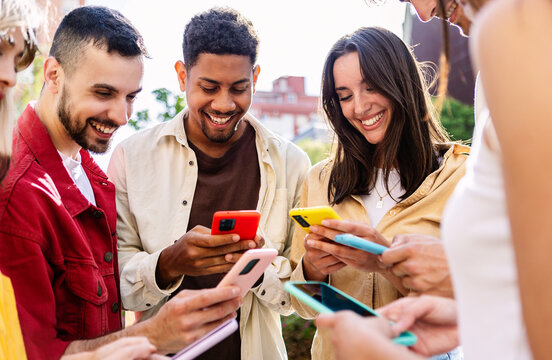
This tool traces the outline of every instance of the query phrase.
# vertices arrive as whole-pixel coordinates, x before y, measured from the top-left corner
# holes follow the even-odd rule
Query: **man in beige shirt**
[[[300,190],[310,164],[308,157],[296,146],[265,129],[248,111],[260,69],[256,64],[258,40],[251,23],[232,9],[212,9],[194,17],[186,27],[183,40],[184,62],[178,61],[175,66],[181,90],[186,92],[187,108],[170,121],[134,135],[115,149],[108,172],[117,189],[118,232],[122,299],[126,309],[144,312],[144,318],[150,317],[179,289],[214,287],[247,248],[264,247],[276,248],[280,254],[245,298],[239,315],[240,331],[204,355],[200,359],[287,359],[281,329],[279,314],[291,314],[290,298],[283,288],[283,282],[291,276],[289,257],[293,224],[286,213],[299,202]],[[220,210],[239,210],[256,209],[261,212],[259,235],[254,239],[239,239],[230,235],[211,236],[209,227],[213,212]]]

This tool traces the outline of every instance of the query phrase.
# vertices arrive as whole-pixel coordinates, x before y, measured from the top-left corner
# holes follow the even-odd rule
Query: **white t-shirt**
[[[382,169],[378,169],[377,177],[374,190],[372,191],[370,195],[365,195],[361,196],[370,220],[370,224],[372,227],[376,227],[385,214],[394,206],[396,205],[400,197],[405,193],[400,183],[400,176],[397,170],[394,169],[390,171],[388,182],[389,194],[384,182],[383,171]]]
[[[442,235],[452,275],[455,295],[458,305],[460,339],[466,359],[476,359],[527,360],[532,358],[523,321],[516,266],[507,210],[501,163],[501,155],[491,121],[488,109],[485,107],[479,110],[471,153],[467,162],[466,175],[458,184],[445,209],[442,224]],[[487,142],[482,140],[482,135],[485,130]]]
[[[69,174],[85,198],[92,204],[96,206],[95,198],[91,184],[81,164],[81,158],[80,153],[77,153],[77,160],[73,159],[58,151],[62,159],[62,161]]]

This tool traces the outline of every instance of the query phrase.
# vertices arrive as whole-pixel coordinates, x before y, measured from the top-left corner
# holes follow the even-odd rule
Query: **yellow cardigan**
[[[26,360],[26,355],[18,317],[16,307],[13,289],[9,279],[0,273],[0,359],[11,359]]]
[[[390,243],[395,235],[414,233],[440,237],[440,225],[443,209],[454,188],[465,172],[465,161],[470,148],[454,143],[444,154],[439,168],[428,176],[413,194],[390,209],[375,227]],[[400,293],[379,273],[366,273],[347,266],[329,276],[329,283],[373,308],[378,308],[400,297]],[[330,169],[329,159],[314,166],[309,172],[303,186],[300,204],[304,207],[328,205],[327,193]],[[370,223],[361,196],[348,196],[343,202],[332,207],[342,218]],[[293,238],[290,259],[294,270],[291,276],[291,281],[305,281],[303,273],[302,258],[305,251],[304,244],[305,231],[296,225]],[[329,338],[316,332],[311,351],[313,360],[326,359],[333,359],[333,352]],[[292,296],[292,305],[297,313],[304,318],[313,318],[318,314],[313,310]]]

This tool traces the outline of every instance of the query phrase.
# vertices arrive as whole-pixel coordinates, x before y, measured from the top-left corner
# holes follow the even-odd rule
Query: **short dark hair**
[[[405,199],[415,191],[429,174],[437,169],[440,145],[450,140],[441,125],[433,107],[421,67],[410,50],[403,41],[389,30],[373,27],[365,27],[343,37],[336,42],[327,56],[323,70],[322,87],[322,106],[326,117],[338,138],[337,151],[333,159],[328,188],[328,198],[331,204],[341,203],[347,196],[370,194],[375,184],[378,167],[382,167],[386,184],[392,168],[397,168],[405,192],[401,199]],[[343,114],[335,86],[333,71],[335,61],[342,56],[352,52],[358,53],[362,76],[367,84],[392,102],[393,111],[392,118],[382,141],[376,145],[369,143],[359,131],[349,123]]]
[[[72,71],[83,53],[84,48],[91,43],[97,48],[104,49],[109,53],[115,52],[124,57],[132,57],[141,55],[148,56],[146,48],[142,37],[135,27],[118,11],[104,7],[94,6],[85,6],[77,8],[66,15],[63,19],[55,33],[49,55],[54,57],[66,71]]]
[[[259,43],[259,39],[251,21],[246,18],[234,9],[228,8],[213,8],[205,12],[195,15],[185,27],[182,43],[184,62],[188,68],[194,66],[198,58],[201,53],[208,53],[220,55],[240,55],[249,56],[252,65],[255,65],[256,61]]]

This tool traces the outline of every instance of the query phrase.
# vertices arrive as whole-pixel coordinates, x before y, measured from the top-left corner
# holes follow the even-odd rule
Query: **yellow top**
[[[19,360],[26,360],[26,355],[16,307],[14,294],[10,279],[0,273],[0,358],[8,360],[16,359]]]

